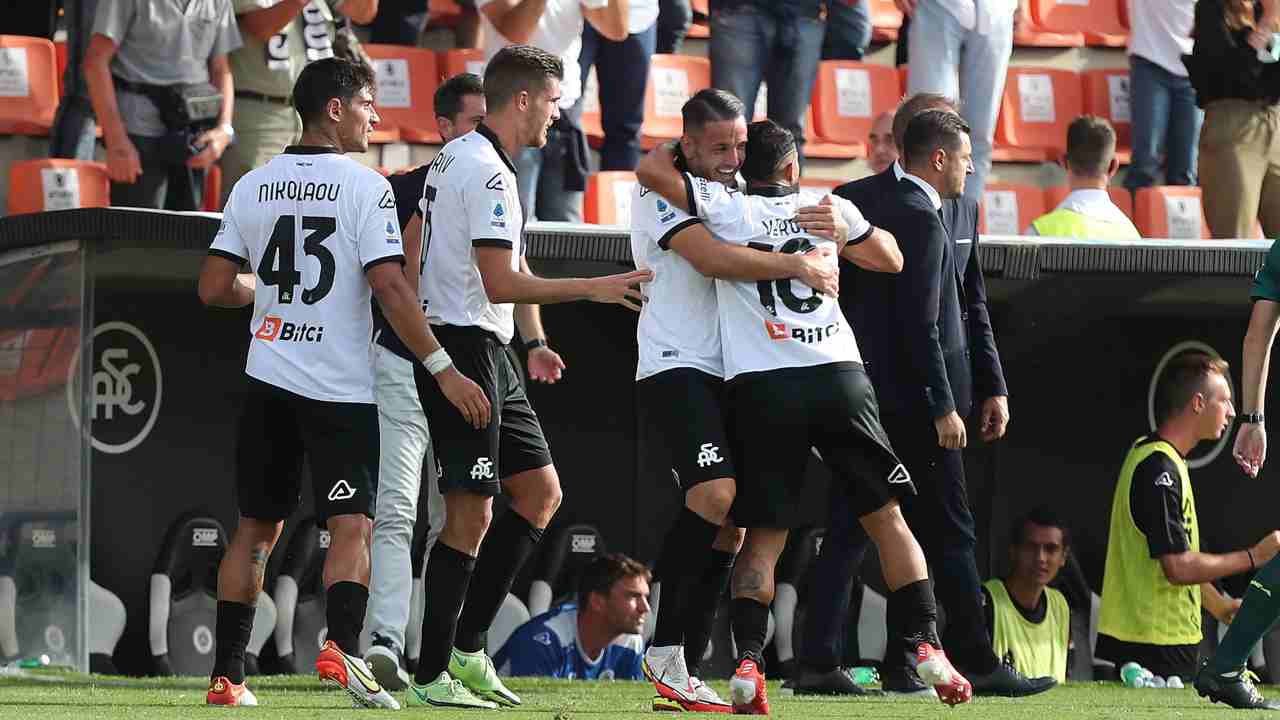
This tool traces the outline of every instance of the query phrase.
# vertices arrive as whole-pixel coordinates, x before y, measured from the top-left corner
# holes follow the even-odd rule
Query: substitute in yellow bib
[[[1113,497],[1096,655],[1119,665],[1134,660],[1161,677],[1176,675],[1187,681],[1194,676],[1201,633],[1201,606],[1221,622],[1230,622],[1240,602],[1224,598],[1211,584],[1213,580],[1248,571],[1270,560],[1278,552],[1277,536],[1273,532],[1251,548],[1224,554],[1201,553],[1195,501],[1185,457],[1200,441],[1220,438],[1233,422],[1234,414],[1226,362],[1197,351],[1173,358],[1158,382],[1155,399],[1156,433],[1137,439],[1124,461]]]
[[[1067,136],[1067,151],[1061,161],[1067,171],[1070,192],[1051,212],[1036,219],[1026,231],[1028,235],[1079,238],[1098,240],[1136,240],[1141,236],[1130,218],[1112,200],[1106,188],[1120,167],[1115,154],[1116,134],[1110,124],[1103,118],[1086,115],[1076,118],[1069,126]]]
[[[1049,587],[1065,564],[1069,546],[1069,531],[1048,507],[1042,506],[1032,510],[1015,525],[1010,547],[1011,572],[1008,577],[988,580],[983,586],[987,618],[995,654],[1024,675],[1030,677],[1053,676],[1060,684],[1066,681],[1070,628],[1070,609],[1061,591]]]

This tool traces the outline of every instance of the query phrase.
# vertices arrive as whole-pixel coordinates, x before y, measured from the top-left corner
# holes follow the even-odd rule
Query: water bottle
[[[1168,677],[1166,687],[1170,689],[1183,689],[1184,685],[1180,677],[1176,675]]]
[[[1120,676],[1124,685],[1130,688],[1139,688],[1145,686],[1148,672],[1137,663],[1132,661],[1124,664],[1121,668]]]
[[[50,665],[50,659],[47,654],[43,654],[37,657],[25,658],[17,661],[16,666],[23,669],[35,669]]]
[[[850,676],[854,683],[858,685],[867,685],[879,683],[880,679],[877,670],[873,667],[855,667],[850,670]]]
[[[1162,676],[1154,675],[1146,681],[1146,686],[1148,687],[1162,689],[1167,687],[1167,682]]]

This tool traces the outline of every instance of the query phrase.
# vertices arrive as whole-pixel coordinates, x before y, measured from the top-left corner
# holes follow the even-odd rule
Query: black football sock
[[[739,659],[752,658],[763,672],[763,652],[767,630],[769,614],[769,607],[752,598],[734,598],[731,604],[731,621]]]
[[[684,644],[688,627],[686,607],[697,577],[712,559],[712,544],[720,528],[683,506],[665,539],[662,552],[657,563],[662,589],[652,646],[663,647]]]
[[[526,519],[511,509],[493,525],[482,543],[471,590],[458,621],[454,646],[461,651],[472,653],[483,649],[485,635],[501,607],[516,577],[543,536],[543,530],[532,526]]]
[[[456,623],[470,584],[476,560],[471,556],[449,546],[444,541],[437,541],[428,557],[426,571],[431,586],[426,594],[421,634],[421,646],[415,681],[419,686],[434,682],[440,674],[447,670],[456,630]]]
[[[1222,674],[1236,671],[1244,665],[1256,644],[1280,617],[1280,555],[1263,565],[1251,580],[1244,596],[1242,605],[1232,621],[1212,660],[1212,671]]]
[[[684,634],[686,663],[691,675],[698,676],[702,659],[709,644],[715,625],[717,613],[730,581],[736,557],[734,553],[714,549],[710,551],[710,561],[699,578],[690,578],[684,608],[685,624]]]
[[[215,657],[211,678],[226,677],[234,684],[243,684],[245,675],[244,666],[244,657],[252,629],[255,612],[255,606],[237,602],[219,600],[217,604],[216,615],[216,634]]]
[[[914,657],[916,645],[927,642],[937,648],[941,648],[936,626],[937,616],[937,606],[929,580],[926,579],[910,583],[892,592],[889,601],[890,608],[897,605],[895,620],[902,634],[903,650],[910,657]]]
[[[359,655],[359,637],[362,630],[369,593],[368,588],[358,583],[349,581],[341,581],[333,584],[326,592],[326,617],[328,625],[327,638],[335,642],[344,653],[355,656]]]

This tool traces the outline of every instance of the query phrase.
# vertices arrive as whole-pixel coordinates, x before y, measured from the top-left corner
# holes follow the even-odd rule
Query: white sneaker
[[[377,681],[389,691],[395,691],[402,690],[408,687],[410,679],[406,671],[401,667],[398,654],[394,646],[389,644],[380,644],[381,637],[376,637],[363,659]]]
[[[326,641],[316,662],[316,668],[321,680],[337,686],[346,691],[357,706],[400,710],[400,704],[376,680],[362,659],[345,654],[333,641]]]
[[[642,663],[642,668],[647,678],[654,684],[657,694],[653,703],[653,710],[680,710],[688,712],[712,712],[727,713],[732,711],[732,706],[719,697],[714,690],[695,677],[689,675],[682,645],[659,647],[651,647],[646,651]]]

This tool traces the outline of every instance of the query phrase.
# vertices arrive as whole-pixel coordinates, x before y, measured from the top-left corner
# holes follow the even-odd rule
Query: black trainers
[[[377,681],[389,690],[401,690],[408,687],[410,679],[408,675],[402,667],[400,650],[392,640],[374,632],[371,641],[371,645],[365,655],[364,660]]]
[[[1244,668],[1226,675],[1217,674],[1209,669],[1207,659],[1201,665],[1194,681],[1194,687],[1198,694],[1216,703],[1220,702],[1236,709],[1280,710],[1280,703],[1269,701],[1260,694],[1254,684],[1253,674]]]
[[[819,671],[800,666],[792,683],[792,689],[796,695],[817,695],[858,696],[877,695],[884,694],[879,691],[863,688],[854,682],[848,670],[841,668],[837,668],[827,671]]]
[[[1022,697],[1034,695],[1044,692],[1056,686],[1057,680],[1050,676],[1034,678],[1027,678],[1008,663],[1002,662],[991,672],[983,675],[967,674],[976,695],[1012,697]]]
[[[922,680],[913,668],[907,667],[894,668],[886,666],[881,668],[881,686],[885,693],[913,696],[925,696],[936,697],[936,691]]]

